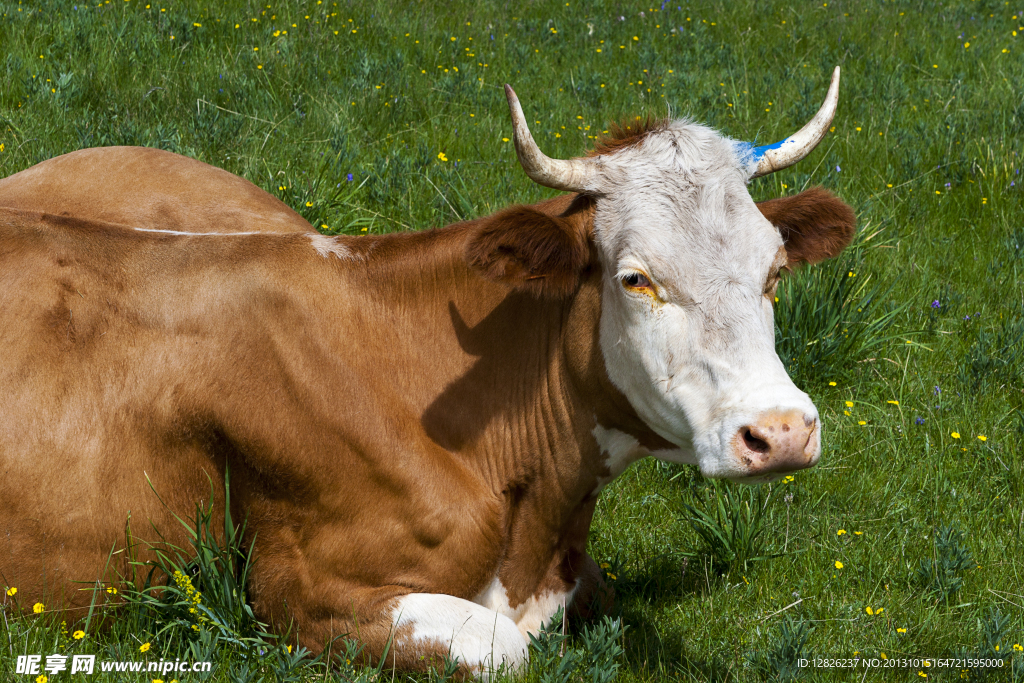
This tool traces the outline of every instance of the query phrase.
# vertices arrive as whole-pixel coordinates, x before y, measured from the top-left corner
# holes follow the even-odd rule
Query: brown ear
[[[515,206],[484,219],[479,223],[467,246],[467,261],[489,279],[505,282],[536,295],[563,296],[571,294],[578,287],[582,273],[591,262],[591,253],[584,222],[578,212],[550,215],[530,206]]]
[[[815,263],[838,255],[851,241],[855,232],[856,220],[853,210],[845,203],[823,188],[815,187],[793,196],[783,197],[757,203],[758,208],[767,220],[778,228],[784,241],[790,267],[805,263]]]

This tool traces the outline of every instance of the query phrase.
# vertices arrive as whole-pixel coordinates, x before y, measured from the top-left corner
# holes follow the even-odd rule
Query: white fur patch
[[[326,258],[332,254],[340,259],[348,259],[352,257],[351,251],[346,246],[342,244],[335,238],[317,234],[308,235],[313,247],[322,257]]]
[[[608,429],[597,423],[592,432],[602,452],[606,456],[604,463],[610,472],[608,476],[598,478],[598,483],[594,493],[598,492],[617,477],[631,464],[637,460],[650,455],[649,451],[645,448],[633,437],[616,429]]]
[[[175,235],[198,236],[237,236],[263,234],[258,232],[232,232],[228,233],[208,232],[201,233],[160,229],[133,228],[134,230],[142,232],[161,233]]]
[[[567,592],[559,592],[549,591],[539,595],[532,596],[519,606],[512,608],[505,588],[497,576],[482,592],[474,598],[473,602],[483,606],[514,621],[524,641],[529,643],[529,633],[537,634],[541,626],[550,620],[559,607],[567,606],[571,601],[576,587]]]
[[[475,603],[448,595],[440,594],[412,593],[401,598],[393,614],[394,629],[407,626],[412,628],[412,636],[396,643],[396,647],[438,646],[484,677],[504,666],[516,669],[528,662],[527,644],[515,623],[508,617]]]

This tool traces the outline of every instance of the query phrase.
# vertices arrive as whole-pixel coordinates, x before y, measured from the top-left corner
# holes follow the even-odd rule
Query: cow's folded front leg
[[[444,666],[446,659],[458,659],[462,673],[487,678],[500,669],[515,670],[528,661],[527,643],[513,619],[473,602],[446,594],[414,593],[401,586],[365,587],[346,586],[341,591],[336,583],[331,591],[327,586],[277,602],[286,609],[273,610],[269,618],[282,633],[291,626],[301,645],[318,654],[327,646],[337,651],[338,645],[328,645],[333,639],[356,640],[362,645],[361,664],[371,666],[382,664],[387,669],[423,671]],[[258,600],[258,614],[267,606]],[[267,591],[272,594],[283,595],[278,591]]]
[[[442,594],[411,593],[398,600],[391,614],[394,631],[394,649],[398,658],[405,661],[426,662],[429,667],[446,657],[455,658],[469,671],[485,677],[502,668],[510,670],[517,669],[528,660],[527,644],[515,622],[508,617],[464,599]]]

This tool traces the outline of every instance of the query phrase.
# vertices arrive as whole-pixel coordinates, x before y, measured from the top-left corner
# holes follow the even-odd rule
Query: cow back
[[[193,159],[159,149],[140,147],[103,147],[81,150],[50,159],[0,181],[0,206],[101,221],[140,228],[201,233],[227,233],[250,232],[290,233],[315,232],[311,225],[283,202],[243,178]]]

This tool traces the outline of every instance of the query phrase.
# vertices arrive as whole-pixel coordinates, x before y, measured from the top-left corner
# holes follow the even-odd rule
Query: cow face
[[[563,294],[571,292],[585,266],[598,265],[602,274],[602,305],[599,338],[608,376],[651,429],[679,448],[654,454],[669,460],[697,464],[705,476],[762,482],[815,464],[820,456],[821,424],[815,405],[791,381],[774,349],[773,303],[781,270],[835,256],[850,242],[854,228],[853,210],[820,188],[755,205],[745,186],[750,179],[791,165],[807,155],[826,134],[838,101],[839,71],[837,67],[824,106],[805,128],[778,144],[754,148],[687,121],[635,124],[619,130],[586,158],[563,161],[546,158],[532,139],[515,93],[507,85],[517,152],[525,172],[540,184],[589,196],[594,206],[592,229],[584,235],[569,222],[522,206],[495,220],[471,246],[470,261],[490,276],[519,284],[526,289]],[[598,264],[588,264],[590,254],[596,252]]]
[[[660,454],[668,459],[697,464],[704,475],[759,482],[817,463],[820,451],[821,425],[815,405],[792,383],[774,349],[773,309],[775,289],[782,270],[794,264],[780,229],[765,217],[745,188],[752,171],[749,150],[705,127],[682,121],[642,131],[629,144],[595,157],[599,184],[607,189],[595,198],[594,236],[603,278],[600,342],[610,380],[624,393],[642,419],[658,434],[680,447]],[[815,215],[802,217],[800,245],[792,244],[798,260],[816,242],[815,257],[832,256],[848,242],[853,228],[852,211],[820,189],[799,203]],[[780,222],[794,217],[775,215]]]

